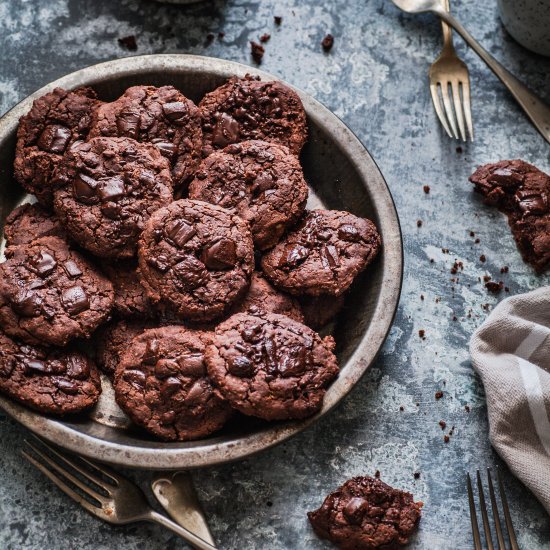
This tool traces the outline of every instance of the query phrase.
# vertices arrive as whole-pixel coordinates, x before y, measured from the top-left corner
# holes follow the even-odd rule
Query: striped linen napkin
[[[545,287],[529,293],[508,298],[499,304],[472,337],[470,344],[470,351],[474,368],[479,374],[485,387],[490,428],[489,435],[492,445],[507,463],[510,469],[536,496],[550,515],[550,287]]]

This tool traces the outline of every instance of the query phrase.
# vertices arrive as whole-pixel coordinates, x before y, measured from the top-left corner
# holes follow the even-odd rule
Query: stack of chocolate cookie
[[[204,437],[222,428],[234,411],[268,420],[305,418],[320,410],[325,391],[338,372],[333,339],[315,333],[335,315],[356,275],[374,259],[382,244],[373,222],[343,211],[306,210],[308,191],[298,157],[307,136],[306,116],[298,94],[278,82],[264,82],[249,76],[233,79],[205,96],[198,106],[173,87],[134,86],[113,102],[102,102],[91,89],[55,90],[35,101],[30,112],[20,120],[15,163],[15,179],[38,200],[15,209],[5,222],[6,258],[0,267],[0,391],[44,413],[59,414],[82,412],[96,404],[102,387],[96,363],[115,387],[116,401],[136,424],[163,440],[188,440]]]

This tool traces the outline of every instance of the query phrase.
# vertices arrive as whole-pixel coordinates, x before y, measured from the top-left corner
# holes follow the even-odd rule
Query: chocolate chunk
[[[177,123],[181,123],[187,118],[189,114],[189,110],[187,106],[184,102],[178,101],[176,102],[165,103],[162,105],[162,109],[166,117],[173,122]]]
[[[123,178],[120,176],[115,176],[103,181],[102,179],[101,186],[99,187],[98,194],[102,201],[112,200],[116,198],[119,198],[125,195],[125,186]]]
[[[68,260],[64,262],[63,261],[63,266],[69,277],[73,278],[77,278],[83,274],[83,273],[74,260]]]
[[[175,276],[177,277],[179,286],[186,290],[191,290],[197,288],[206,284],[208,280],[208,273],[205,264],[192,255],[187,255],[183,260],[179,262],[172,268]]]
[[[164,233],[166,237],[176,244],[178,247],[183,248],[186,243],[196,234],[196,229],[189,223],[185,220],[181,219],[176,219],[169,222],[164,229]]]
[[[58,125],[48,125],[42,132],[37,143],[38,147],[44,151],[52,153],[62,154],[64,152],[71,137],[71,130],[65,127]]]
[[[222,239],[217,242],[204,249],[203,248],[202,259],[204,263],[209,269],[220,270],[232,268],[236,262],[236,245],[234,241],[230,239]]]
[[[21,289],[15,296],[12,301],[12,306],[15,312],[24,317],[35,317],[39,315],[41,311],[42,300],[38,294],[28,289]]]
[[[229,373],[235,376],[239,377],[243,377],[250,378],[254,373],[254,366],[250,359],[244,356],[238,355],[240,356],[233,357],[228,360],[227,368]]]
[[[98,182],[91,177],[81,172],[75,177],[72,183],[72,188],[74,197],[78,200],[86,204],[91,200],[96,199],[96,190],[98,186]]]
[[[61,298],[62,303],[67,312],[71,315],[76,315],[90,308],[90,303],[87,295],[84,289],[80,286],[74,286],[63,291]]]
[[[226,147],[226,146],[239,140],[240,130],[239,123],[227,113],[221,113],[217,120],[212,136],[212,142],[217,146],[221,148]]]
[[[127,136],[131,138],[136,139],[138,136],[140,128],[140,115],[138,111],[131,110],[121,111],[116,121],[116,124],[119,135]]]
[[[29,268],[40,276],[44,278],[51,274],[57,266],[57,263],[52,255],[45,251],[40,251],[37,255],[31,258]]]
[[[322,47],[325,52],[327,52],[331,50],[334,44],[334,39],[333,35],[329,34],[327,34],[323,39],[321,43]]]

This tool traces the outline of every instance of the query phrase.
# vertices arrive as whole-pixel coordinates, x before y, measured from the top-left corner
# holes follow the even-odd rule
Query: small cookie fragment
[[[305,112],[299,96],[292,90],[280,82],[275,81],[261,82],[258,77],[248,75],[243,78],[233,77],[225,84],[205,95],[199,105],[203,119],[204,146],[203,151],[204,157],[210,154],[216,149],[223,149],[229,144],[247,140],[262,140],[278,143],[287,147],[292,154],[298,155],[307,138],[307,126]]]
[[[212,203],[232,211],[248,222],[250,226],[255,246],[262,250],[272,247],[279,241],[285,230],[296,222],[303,215],[308,195],[308,190],[299,161],[295,156],[290,154],[287,148],[277,144],[254,140],[230,145],[221,151],[215,152],[204,160],[189,187],[189,198]]]
[[[132,340],[147,329],[153,326],[150,321],[137,319],[133,320],[127,320],[113,321],[101,327],[95,334],[96,361],[99,368],[109,376],[113,376],[120,362],[121,355],[128,349]]]
[[[97,403],[101,390],[99,372],[89,358],[80,352],[67,350],[51,350],[26,344],[11,338],[0,330],[0,392],[21,403],[42,413],[58,415],[72,414],[85,411]]]
[[[274,313],[287,316],[299,322],[304,322],[304,317],[299,302],[293,297],[273,287],[263,275],[259,272],[253,272],[249,289],[243,300],[233,308],[232,313],[236,313],[247,312],[254,315],[262,311],[269,313]]]
[[[483,195],[485,203],[496,207],[507,215],[509,224],[518,248],[525,262],[531,264],[538,273],[545,270],[550,262],[550,176],[532,165],[520,160],[504,160],[499,162],[478,167],[469,179],[475,186],[475,190]]]
[[[198,107],[175,88],[171,86],[164,86],[157,88],[153,86],[135,86],[127,89],[122,96],[115,101],[101,105],[94,113],[89,137],[105,136],[112,137],[125,137],[153,144],[170,161],[175,189],[184,186],[194,173],[201,159],[202,138],[201,117]]]
[[[220,207],[199,201],[182,199],[158,210],[148,221],[139,243],[139,264],[141,280],[153,302],[159,303],[185,319],[193,321],[209,321],[221,316],[244,295],[248,287],[254,263],[252,238],[247,223],[234,214]]]
[[[173,197],[172,181],[168,162],[153,145],[141,143],[129,138],[110,138],[98,137],[73,146],[58,165],[53,179],[58,188],[54,194],[54,207],[57,215],[73,239],[86,249],[96,255],[109,258],[129,258],[136,254],[137,242],[146,221],[155,210],[171,202]]]
[[[63,346],[72,339],[89,337],[95,329],[109,317],[114,299],[113,287],[110,282],[83,256],[69,248],[66,242],[57,237],[43,237],[28,244],[9,248],[6,252],[7,260],[0,264],[0,325],[7,334],[32,344],[42,343]]]
[[[16,208],[10,213],[6,219],[4,227],[4,234],[7,247],[26,244],[38,238],[49,236],[65,237],[65,232],[62,225],[55,215],[50,213],[37,203],[32,204],[26,203]]]
[[[276,286],[292,294],[316,296],[323,295],[339,296],[347,290],[355,278],[377,255],[381,247],[381,239],[376,227],[370,220],[358,217],[348,212],[332,210],[315,210],[308,213],[296,228],[291,232],[262,258],[262,270]]]
[[[236,409],[245,414],[269,420],[298,419],[309,417],[320,410],[327,387],[337,375],[339,371],[336,358],[332,352],[333,339],[329,337],[323,340],[320,336],[306,326],[283,315],[261,312],[256,315],[241,313],[234,315],[216,327],[214,342],[207,349],[205,356],[209,374],[222,396]]]
[[[135,423],[161,439],[169,441],[185,441],[205,437],[220,429],[231,415],[231,408],[214,391],[206,370],[204,359],[205,348],[212,340],[211,333],[189,330],[180,326],[168,326],[147,330],[133,340],[123,354],[116,372],[114,385],[117,402]]]
[[[137,263],[133,260],[125,260],[127,261],[103,262],[102,266],[105,273],[113,285],[114,291],[114,305],[113,310],[118,316],[126,319],[135,317],[144,318],[150,318],[155,316],[154,308],[147,296],[146,290],[141,283],[137,271]]]
[[[100,104],[91,88],[84,87],[73,91],[69,91],[59,88],[35,100],[29,113],[22,117],[18,126],[16,151],[14,165],[14,175],[19,184],[27,191],[35,195],[40,203],[50,207],[53,199],[53,189],[51,179],[55,168],[65,152],[76,142],[86,139],[91,123],[91,114]]]
[[[422,502],[414,502],[412,494],[393,488],[376,478],[366,476],[351,478],[335,491],[328,495],[319,509],[308,513],[309,520],[317,535],[332,542],[341,550],[367,550],[397,548],[406,545],[417,528],[421,515]]]

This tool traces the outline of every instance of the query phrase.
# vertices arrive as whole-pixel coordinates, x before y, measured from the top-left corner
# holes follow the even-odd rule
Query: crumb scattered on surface
[[[447,435],[444,436],[444,441],[445,443],[449,443],[450,439],[451,438]]]
[[[470,413],[471,410],[469,405],[465,405],[465,407],[464,407],[466,412],[469,413]]]
[[[501,274],[504,274],[509,272],[509,267],[507,266],[503,266],[500,270]]]
[[[487,262],[486,261],[486,257],[483,253],[481,256],[480,254],[479,260],[483,263]]]
[[[476,238],[474,242],[475,244],[479,244],[480,243],[480,239],[478,238]]]
[[[425,331],[424,329],[420,329],[418,332],[419,337],[423,339],[425,338]]]
[[[443,391],[440,390],[435,393],[435,399],[438,400],[442,398],[444,394],[443,395]]]
[[[254,41],[250,41],[251,49],[251,55],[254,61],[258,64],[260,64],[264,55],[265,51],[264,47],[260,44]]]
[[[136,51],[138,46],[137,45],[137,41],[135,36],[134,35],[131,35],[117,39],[120,46],[127,49],[131,51]]]
[[[210,45],[214,40],[215,36],[214,33],[211,32],[207,34],[206,39],[206,45]]]
[[[280,16],[274,16],[274,21],[276,25],[281,25],[282,21],[283,18]]]
[[[494,281],[489,281],[485,283],[485,286],[489,292],[496,294],[498,294],[504,287],[504,285],[502,281],[498,282],[498,283]]]
[[[464,151],[463,150],[461,146],[457,146],[456,148],[456,152],[460,154]]]
[[[381,475],[380,471],[378,470],[376,470],[375,474],[375,478],[379,479]]]
[[[446,426],[446,422],[444,420],[440,420],[439,422],[439,426],[440,426],[442,430],[445,430]]]
[[[219,39],[223,39],[225,36],[225,32],[221,31],[219,32],[218,33],[218,37]]]
[[[414,479],[419,479],[421,475],[421,473],[420,472],[416,472],[412,475],[414,475]]]
[[[428,185],[424,185],[423,188],[423,190],[425,194],[429,194],[430,192],[430,186]]]
[[[268,33],[265,33],[261,35],[259,39],[260,41],[260,42],[264,43],[268,41],[271,37],[272,36]]]
[[[404,411],[404,407],[402,406],[400,406],[399,409],[401,412]]]
[[[423,224],[422,220],[417,220],[417,227],[421,227]]]
[[[334,39],[333,35],[329,34],[326,34],[321,43],[322,47],[325,52],[327,52],[331,50],[334,44]]]
[[[423,294],[421,294],[420,297],[420,298],[423,302],[425,298]]]

